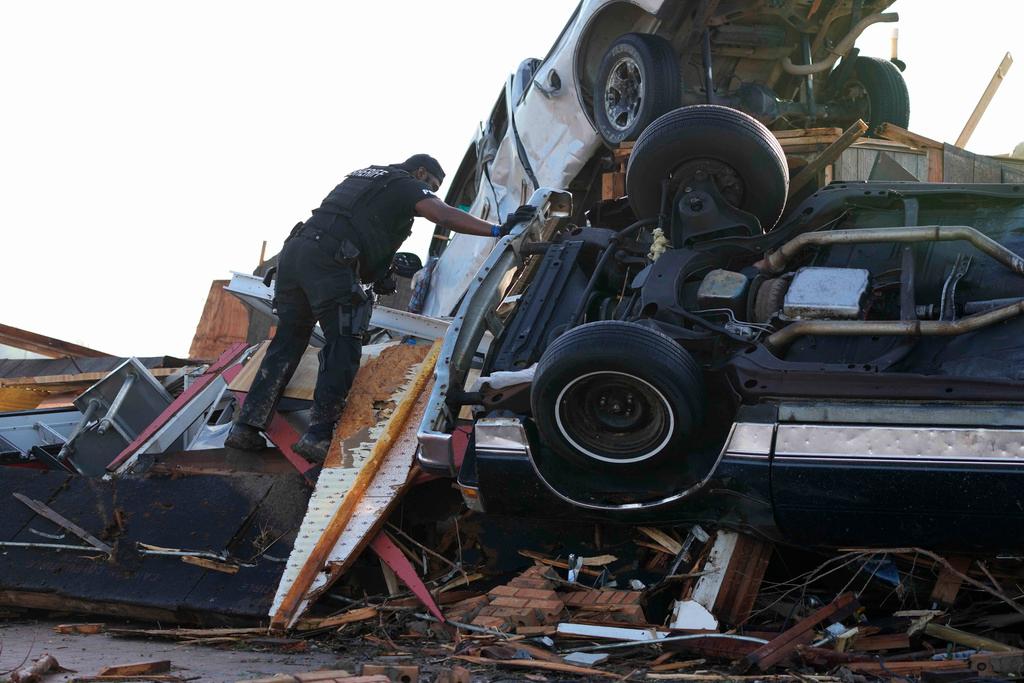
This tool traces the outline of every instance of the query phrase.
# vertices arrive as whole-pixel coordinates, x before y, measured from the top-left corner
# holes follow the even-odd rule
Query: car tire
[[[694,169],[704,169],[714,180],[723,197],[737,208],[755,215],[766,232],[775,225],[782,213],[788,193],[789,177],[785,156],[777,139],[764,125],[740,111],[719,105],[695,105],[677,109],[661,116],[646,129],[634,145],[627,168],[626,185],[628,199],[636,216],[641,219],[657,217],[660,209],[662,179],[672,176],[671,193],[691,176]]]
[[[600,64],[594,90],[594,118],[601,137],[608,146],[616,146],[625,141],[635,140],[654,119],[679,105],[680,99],[680,77],[678,61],[671,44],[663,38],[652,34],[628,33],[617,39],[606,52]]]
[[[702,421],[705,396],[702,374],[694,358],[670,337],[640,324],[618,321],[600,321],[579,326],[558,337],[542,355],[531,388],[531,409],[541,440],[565,463],[592,469],[623,471],[639,468],[645,470],[685,454],[688,438]]]
[[[858,56],[854,61],[852,73],[849,78],[841,87],[840,102],[859,110],[860,116],[869,126],[869,134],[873,133],[884,123],[890,123],[905,129],[909,124],[910,103],[908,89],[902,74],[894,63],[888,60],[878,58]]]

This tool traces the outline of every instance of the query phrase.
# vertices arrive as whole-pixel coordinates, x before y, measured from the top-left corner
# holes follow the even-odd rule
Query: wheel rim
[[[635,123],[639,115],[645,94],[645,86],[641,68],[637,61],[631,57],[625,55],[615,63],[609,73],[604,92],[604,107],[607,120],[612,127],[620,132],[629,130]]]
[[[740,207],[745,196],[745,187],[742,179],[738,172],[730,165],[715,159],[699,158],[687,161],[672,171],[672,184],[676,189],[701,174],[710,178],[725,201],[736,208]]]
[[[648,382],[631,374],[611,371],[601,371],[580,376],[565,386],[558,395],[555,406],[556,425],[561,434],[580,454],[605,463],[625,464],[639,462],[654,457],[668,445],[675,428],[675,418],[671,405],[662,392]]]
[[[856,116],[867,122],[871,123],[872,104],[869,90],[859,80],[850,79],[843,88],[842,95],[840,101],[844,103],[854,112]]]

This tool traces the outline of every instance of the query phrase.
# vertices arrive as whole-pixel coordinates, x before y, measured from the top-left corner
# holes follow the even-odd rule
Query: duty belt
[[[346,238],[340,238],[320,228],[306,225],[302,228],[298,234],[303,237],[317,242],[334,257],[339,264],[352,267],[358,271],[360,251],[353,241]]]

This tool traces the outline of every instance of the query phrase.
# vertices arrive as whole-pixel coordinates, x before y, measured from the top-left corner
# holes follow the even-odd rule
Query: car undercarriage
[[[962,545],[1001,550],[1024,530],[1018,485],[1024,472],[1024,287],[1024,199],[1020,186],[889,182],[835,183],[786,208],[788,178],[781,151],[763,126],[733,109],[700,105],[671,111],[648,128],[635,146],[627,179],[628,197],[591,213],[591,226],[570,226],[571,197],[551,190],[534,193],[539,216],[498,245],[467,295],[441,351],[444,363],[420,432],[422,466],[456,475],[469,502],[493,513],[583,516],[618,520],[715,521],[801,544],[915,544],[938,548]],[[450,435],[470,410],[472,435],[461,463]]]

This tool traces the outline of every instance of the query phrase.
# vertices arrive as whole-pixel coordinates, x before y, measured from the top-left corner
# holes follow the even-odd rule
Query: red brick
[[[526,602],[526,606],[530,608],[539,609],[547,611],[552,611],[560,612],[564,610],[564,603],[559,600],[547,600],[533,599]]]
[[[558,600],[559,598],[558,594],[552,590],[542,590],[530,588],[518,588],[514,597],[521,598],[548,600]]]
[[[510,581],[508,585],[516,588],[537,589],[551,589],[555,586],[549,581],[542,579],[526,578],[518,577]]]
[[[450,611],[465,611],[479,607],[486,606],[489,602],[486,596],[481,595],[456,602],[446,607]]]
[[[539,625],[540,620],[534,611],[513,608],[497,607],[483,608],[486,610],[491,610],[491,614],[485,616],[503,617],[516,625],[527,625],[525,626]]]
[[[504,596],[499,596],[494,598],[490,601],[491,606],[502,607],[510,607],[523,608],[529,605],[530,601],[524,598]]]
[[[551,571],[549,567],[539,564],[535,564],[522,572],[519,576],[526,577],[547,577]]]
[[[515,595],[518,589],[512,586],[503,585],[493,587],[488,593],[488,596],[492,597],[503,596],[511,597]]]
[[[504,630],[509,626],[508,622],[503,618],[490,616],[477,616],[471,623],[475,625],[490,628]]]

